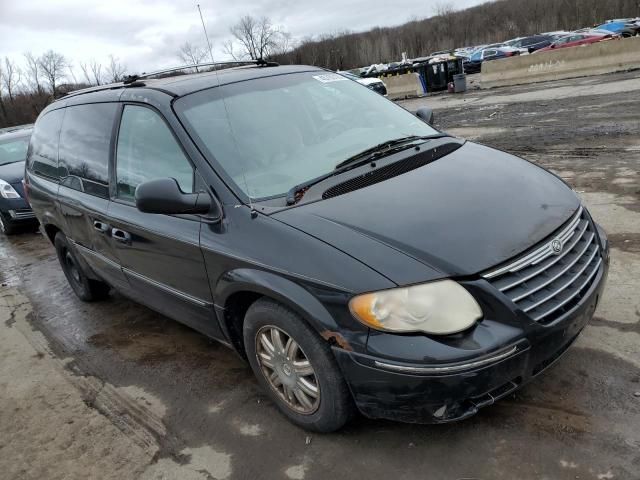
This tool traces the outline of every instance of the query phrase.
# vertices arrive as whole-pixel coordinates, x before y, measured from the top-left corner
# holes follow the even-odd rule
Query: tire
[[[7,220],[6,219],[2,213],[0,211],[0,232],[1,232],[8,236],[11,235],[15,234],[17,230],[16,226],[12,224]]]
[[[107,298],[110,290],[110,288],[106,283],[90,279],[86,275],[76,257],[75,252],[71,249],[66,237],[62,232],[58,232],[55,237],[54,242],[57,255],[63,271],[68,282],[76,295],[83,301],[90,302],[102,300]]]
[[[280,304],[269,299],[258,299],[248,310],[245,317],[243,329],[244,344],[250,365],[260,384],[282,413],[293,423],[307,430],[318,432],[330,432],[340,429],[354,414],[354,405],[347,385],[338,367],[328,344],[297,314]],[[274,347],[272,361],[264,360],[264,355],[271,351],[263,342],[265,334],[268,343],[275,346],[278,342],[272,337],[274,330],[283,345],[292,347],[285,356],[275,353],[278,349]],[[291,396],[291,400],[286,400],[285,381]],[[317,393],[316,398],[304,392],[312,392],[315,385]],[[294,345],[289,343],[288,338],[298,344],[298,350]],[[306,397],[306,402],[300,401],[301,397]],[[309,366],[313,374],[308,374]],[[272,363],[272,368],[266,365]],[[276,379],[269,380],[269,376]]]

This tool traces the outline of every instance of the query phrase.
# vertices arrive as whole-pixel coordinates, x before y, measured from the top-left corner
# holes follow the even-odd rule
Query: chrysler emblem
[[[562,242],[558,239],[554,239],[551,243],[551,248],[553,252],[553,253],[557,255],[561,253],[563,248]]]

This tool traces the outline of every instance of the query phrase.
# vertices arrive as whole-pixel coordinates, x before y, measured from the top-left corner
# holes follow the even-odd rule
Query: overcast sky
[[[28,51],[39,54],[49,49],[58,51],[74,62],[87,61],[93,58],[103,61],[112,53],[126,65],[129,72],[148,71],[178,64],[175,52],[186,40],[204,45],[202,28],[196,7],[198,0],[0,0],[0,57],[8,56],[20,60],[23,52]],[[290,32],[294,39],[345,30],[362,31],[374,26],[389,26],[403,23],[411,18],[431,16],[440,0],[324,0],[311,2],[307,0],[199,0],[217,61],[226,60],[221,43],[230,37],[229,29],[242,15],[267,16],[277,25]],[[456,8],[461,9],[488,0],[449,0]]]

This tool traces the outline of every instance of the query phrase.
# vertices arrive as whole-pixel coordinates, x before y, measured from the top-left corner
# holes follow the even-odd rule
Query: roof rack
[[[215,71],[217,66],[234,65],[244,65],[253,64],[262,67],[274,67],[280,65],[276,62],[270,62],[261,58],[256,60],[221,62],[210,62],[187,65],[160,70],[147,73],[127,75],[123,80],[123,85],[130,85],[139,80],[155,76],[192,68],[200,68],[213,66]]]

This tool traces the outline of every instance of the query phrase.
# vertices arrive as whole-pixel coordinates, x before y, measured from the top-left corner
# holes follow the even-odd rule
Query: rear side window
[[[161,178],[174,178],[184,193],[192,193],[194,189],[194,171],[171,131],[159,114],[149,108],[132,105],[125,105],[120,125],[116,156],[117,198],[133,201],[136,187],[141,183],[149,180]]]
[[[112,129],[117,109],[117,105],[113,103],[91,104],[67,107],[60,136],[59,159],[60,184],[98,197],[109,198],[108,168]]]
[[[30,171],[38,175],[46,177],[52,180],[58,181],[58,146],[61,126],[64,113],[64,109],[52,111],[39,118],[36,123],[33,133],[31,137],[27,163]]]

